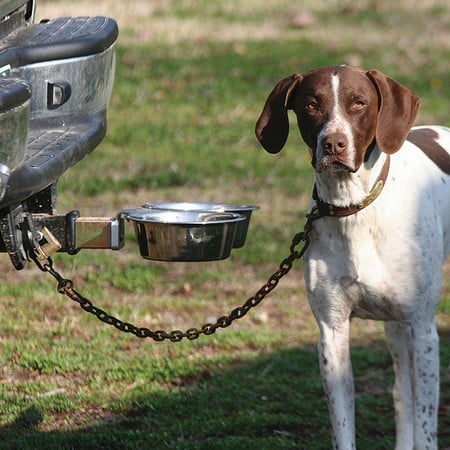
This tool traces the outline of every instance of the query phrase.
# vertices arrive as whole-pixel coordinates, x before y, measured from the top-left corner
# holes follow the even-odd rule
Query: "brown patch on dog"
[[[441,145],[437,142],[438,134],[436,131],[428,128],[423,128],[419,129],[413,130],[407,135],[407,140],[418,147],[444,172],[450,176],[450,156]]]

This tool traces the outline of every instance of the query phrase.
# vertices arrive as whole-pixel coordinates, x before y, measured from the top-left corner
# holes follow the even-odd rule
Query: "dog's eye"
[[[352,108],[356,110],[364,108],[366,104],[365,103],[365,102],[361,100],[357,100],[353,102],[352,107]]]
[[[314,102],[315,101],[310,101],[305,105],[305,109],[310,112],[318,111],[319,107],[318,103]]]

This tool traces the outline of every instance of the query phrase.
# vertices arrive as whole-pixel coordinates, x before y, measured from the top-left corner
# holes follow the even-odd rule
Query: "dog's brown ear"
[[[392,154],[399,150],[405,140],[410,129],[416,117],[420,101],[419,97],[411,91],[377,70],[373,70],[366,72],[369,78],[375,86],[378,92],[380,105],[379,106],[378,121],[376,131],[376,141],[381,150],[387,153]]]
[[[294,74],[279,81],[269,95],[267,99],[262,112],[256,124],[255,132],[258,140],[264,148],[266,150],[271,153],[278,153],[284,146],[289,133],[289,124],[287,110],[292,108],[290,102],[293,93],[295,89],[301,81],[303,76],[299,74]]]

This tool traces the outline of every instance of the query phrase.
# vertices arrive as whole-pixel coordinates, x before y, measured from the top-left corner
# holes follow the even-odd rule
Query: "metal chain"
[[[189,340],[195,340],[201,335],[210,335],[214,333],[220,328],[225,328],[229,326],[236,320],[245,316],[249,310],[258,305],[278,284],[281,278],[285,276],[291,269],[294,261],[301,258],[305,252],[310,242],[309,234],[314,220],[320,217],[315,210],[307,216],[307,221],[303,231],[295,235],[291,243],[289,256],[281,262],[278,270],[274,272],[263,286],[241,306],[234,309],[228,315],[218,318],[215,323],[208,323],[199,328],[191,328],[185,331],[177,330],[170,331],[160,330],[153,331],[147,328],[139,327],[116,318],[96,306],[89,300],[75,290],[72,281],[61,276],[53,267],[53,262],[50,257],[44,264],[37,259],[33,259],[40,269],[51,274],[58,281],[57,290],[60,294],[64,294],[74,301],[78,303],[83,310],[94,315],[101,321],[114,327],[123,332],[130,333],[140,338],[149,338],[159,342],[166,340],[178,342],[185,338]],[[299,251],[295,248],[303,241],[303,246]]]

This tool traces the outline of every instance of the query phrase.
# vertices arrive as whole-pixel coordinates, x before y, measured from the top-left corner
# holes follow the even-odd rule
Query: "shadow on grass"
[[[202,373],[199,377],[188,379],[174,379],[166,388],[156,393],[136,391],[124,395],[108,417],[91,426],[67,430],[43,431],[39,428],[44,416],[35,406],[25,410],[12,423],[0,429],[0,449],[56,449],[60,450],[119,449],[329,449],[330,445],[327,410],[323,397],[315,349],[285,349],[249,360],[233,362]],[[357,399],[358,448],[369,449],[393,448],[395,435],[391,396],[392,372],[390,358],[383,343],[378,342],[370,347],[354,347],[352,351]],[[450,372],[450,351],[449,334],[444,333],[441,355],[442,363],[442,394],[440,414],[440,448],[450,448]]]

